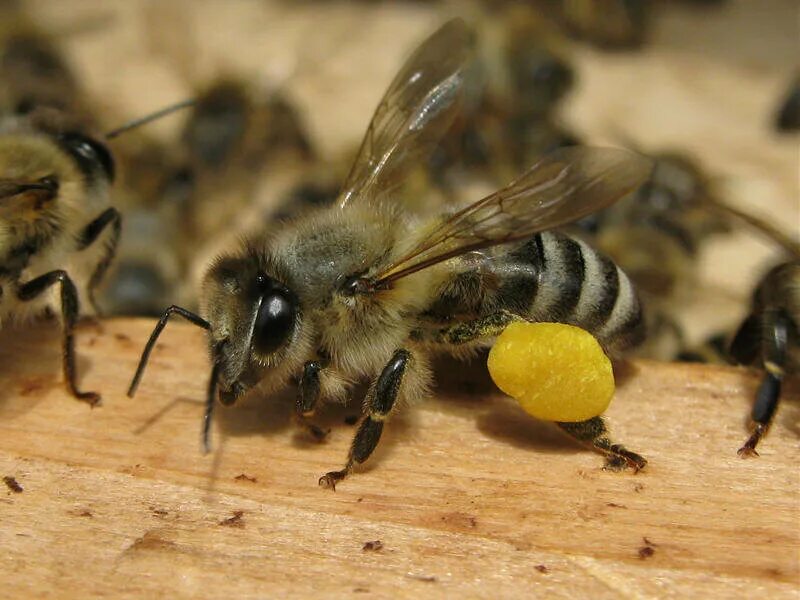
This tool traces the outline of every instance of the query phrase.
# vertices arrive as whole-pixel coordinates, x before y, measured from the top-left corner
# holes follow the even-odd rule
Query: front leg
[[[121,214],[114,208],[108,208],[85,227],[79,240],[78,250],[83,250],[94,244],[103,232],[110,226],[112,231],[103,252],[90,277],[87,287],[89,300],[96,313],[100,313],[95,298],[95,291],[105,275],[116,252],[121,232]]]
[[[785,313],[781,312],[768,320],[768,333],[762,351],[762,363],[766,373],[759,387],[751,414],[753,426],[750,436],[738,452],[741,457],[758,456],[756,449],[757,444],[769,428],[779,402],[782,382],[785,374],[785,368],[788,357],[789,318]]]
[[[360,423],[351,445],[346,465],[342,470],[329,472],[320,478],[319,485],[335,490],[335,485],[349,474],[356,463],[360,464],[366,461],[376,448],[382,433],[384,422],[392,410],[399,393],[408,366],[411,359],[411,353],[404,349],[399,349],[394,354],[368,392],[365,403],[365,416]]]
[[[307,420],[314,416],[321,393],[320,374],[323,368],[322,361],[306,361],[298,387],[298,393],[295,413],[295,417],[299,424],[308,431],[317,442],[323,442],[331,430],[326,431]]]
[[[94,392],[82,392],[77,388],[74,343],[74,328],[79,312],[79,305],[77,289],[67,273],[62,270],[54,270],[38,277],[20,286],[17,292],[18,299],[23,302],[31,301],[37,298],[56,283],[61,285],[60,291],[62,326],[62,366],[66,385],[73,396],[94,406],[100,403],[100,395]]]

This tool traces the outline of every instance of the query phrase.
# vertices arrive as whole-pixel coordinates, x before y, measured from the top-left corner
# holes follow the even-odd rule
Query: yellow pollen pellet
[[[541,420],[568,422],[583,421],[602,414],[608,408],[614,393],[615,385],[611,362],[595,338],[584,330],[574,326],[555,323],[511,323],[498,337],[489,354],[488,367],[493,381],[503,392],[514,398],[527,413]]]

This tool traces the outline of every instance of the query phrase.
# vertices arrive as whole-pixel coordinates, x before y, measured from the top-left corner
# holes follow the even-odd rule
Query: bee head
[[[254,258],[222,258],[209,271],[204,284],[204,312],[211,326],[211,344],[218,354],[215,358],[220,363],[220,400],[226,404],[232,403],[265,376],[267,371],[272,371],[277,384],[297,363],[296,342],[300,339],[301,313],[299,300],[292,290],[279,279],[267,273]]]
[[[79,169],[89,181],[95,181],[99,176],[105,178],[109,183],[113,182],[115,175],[115,165],[112,155],[104,144],[85,134],[73,131],[56,134],[56,139],[59,145],[76,163]]]

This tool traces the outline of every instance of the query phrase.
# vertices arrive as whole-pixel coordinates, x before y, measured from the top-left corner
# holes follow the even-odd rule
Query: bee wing
[[[527,238],[538,232],[562,226],[608,206],[637,188],[648,179],[652,168],[652,160],[633,152],[620,149],[581,147],[564,147],[548,154],[517,180],[500,190],[460,210],[434,226],[419,244],[372,278],[374,287],[378,287],[433,265],[468,252]]]
[[[414,52],[395,77],[375,111],[356,159],[346,180],[339,198],[340,208],[353,201],[375,198],[376,192],[382,192],[391,186],[391,182],[399,178],[407,165],[420,161],[429,154],[454,119],[463,98],[464,68],[470,55],[471,33],[462,19],[453,19],[441,27]]]

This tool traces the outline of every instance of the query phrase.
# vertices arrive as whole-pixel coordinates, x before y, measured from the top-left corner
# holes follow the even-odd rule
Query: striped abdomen
[[[523,244],[496,258],[510,266],[508,273],[500,272],[501,278],[496,298],[498,308],[505,308],[536,321],[547,321],[574,324],[592,333],[609,352],[620,351],[639,343],[644,338],[644,322],[637,294],[628,278],[615,263],[583,242],[555,232],[545,232],[535,236]]]

